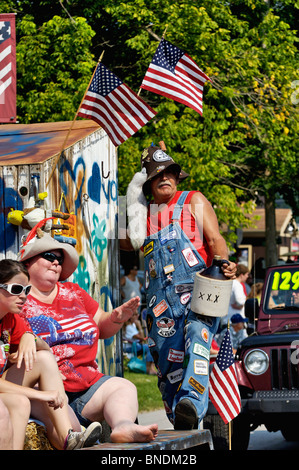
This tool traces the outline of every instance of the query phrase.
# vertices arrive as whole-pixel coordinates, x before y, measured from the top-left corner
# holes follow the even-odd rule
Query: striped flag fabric
[[[226,424],[237,416],[241,410],[241,402],[237,380],[235,369],[233,353],[229,329],[227,329],[222,341],[217,357],[210,376],[209,389],[209,397],[212,402],[225,423]]]
[[[203,92],[204,84],[209,78],[197,65],[193,59],[181,49],[171,44],[163,38],[160,42],[149,67],[142,82],[141,87],[152,92],[166,97],[179,102],[193,109],[202,115],[203,109]]]
[[[15,24],[15,14],[0,14],[0,123],[15,123],[17,118],[16,113],[16,47]]]
[[[97,122],[107,133],[114,145],[118,146],[125,141],[135,133],[157,114],[152,108],[115,75],[101,63],[99,63],[89,87],[79,110],[78,116],[91,119]]]

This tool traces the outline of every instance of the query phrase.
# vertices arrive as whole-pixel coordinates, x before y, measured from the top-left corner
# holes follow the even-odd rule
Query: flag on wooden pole
[[[208,76],[200,69],[192,58],[182,50],[166,40],[162,38],[143,80],[141,87],[154,93],[162,95],[175,101],[177,101],[193,109],[202,115],[202,107],[203,89],[205,81],[210,80]]]
[[[151,107],[126,85],[115,75],[100,62],[97,67],[92,80],[79,110],[78,116],[91,119],[97,122],[107,133],[114,145],[118,146],[125,141],[135,133],[157,114]]]
[[[15,23],[15,14],[0,14],[0,123],[15,123],[17,118],[16,111],[16,46]]]
[[[209,389],[209,395],[210,399],[226,424],[236,417],[241,412],[241,402],[235,369],[233,353],[229,329],[227,329],[222,341],[217,357],[210,376]]]

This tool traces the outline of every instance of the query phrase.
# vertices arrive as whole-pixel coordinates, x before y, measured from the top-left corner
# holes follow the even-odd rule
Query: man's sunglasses
[[[26,296],[28,295],[32,286],[30,285],[24,286],[20,284],[14,283],[10,284],[0,284],[0,288],[4,289],[12,295],[20,295],[24,292]]]
[[[56,260],[57,260],[59,265],[62,265],[64,260],[64,258],[62,254],[61,255],[57,255],[52,252],[43,252],[45,253],[41,253],[40,256],[45,259],[52,263]]]

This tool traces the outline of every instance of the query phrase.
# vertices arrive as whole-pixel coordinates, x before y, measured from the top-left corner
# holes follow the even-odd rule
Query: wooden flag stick
[[[47,188],[56,168],[58,162],[63,152],[70,134],[73,128],[75,122],[77,118],[78,114],[91,83],[95,74],[97,67],[102,60],[104,53],[104,51],[103,51],[94,70],[91,78],[88,85],[85,93],[84,94],[70,127],[64,140],[60,151],[57,155],[52,168],[51,173],[49,177],[47,182],[46,187]]]
[[[232,439],[231,430],[231,419],[228,424],[229,428],[229,448],[230,452],[232,450],[231,447],[231,437]],[[229,330],[230,328],[230,323],[228,319],[227,329]]]

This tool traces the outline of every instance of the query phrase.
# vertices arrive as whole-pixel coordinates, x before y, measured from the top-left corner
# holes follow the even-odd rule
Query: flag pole
[[[72,130],[77,117],[80,109],[84,100],[86,94],[89,88],[94,76],[97,69],[97,67],[102,60],[105,51],[103,51],[100,57],[94,70],[91,78],[84,94],[79,106],[77,110],[74,118],[68,131],[63,143],[60,151],[56,157],[50,175],[46,184],[46,189],[53,175],[60,157],[63,152],[71,131]]]
[[[231,430],[231,421],[233,420],[230,420],[228,424],[229,428],[229,451],[233,450],[231,448],[231,437],[232,439]],[[230,327],[230,323],[228,318],[227,330],[228,329],[229,331]]]

